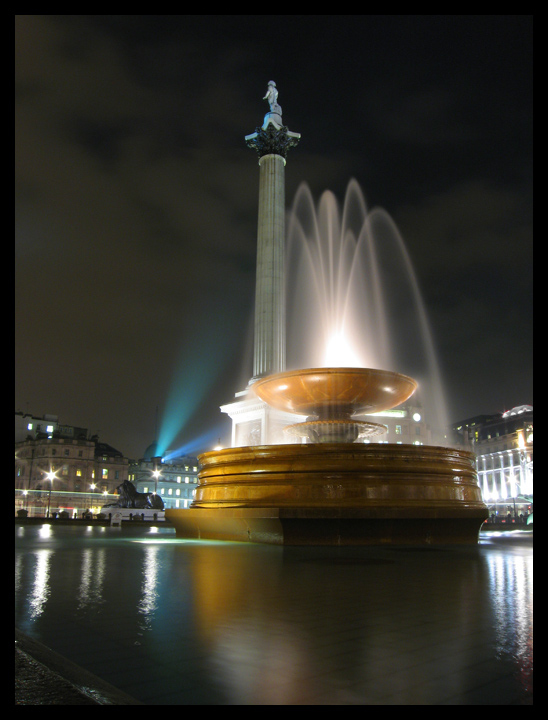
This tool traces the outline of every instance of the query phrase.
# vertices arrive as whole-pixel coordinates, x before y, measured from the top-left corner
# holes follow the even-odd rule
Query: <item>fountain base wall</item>
[[[486,518],[483,512],[472,512],[452,517],[442,511],[437,518],[418,511],[417,517],[405,517],[394,512],[392,517],[381,517],[364,509],[353,511],[346,508],[327,510],[302,508],[296,509],[281,508],[211,509],[191,509],[185,510],[166,510],[166,518],[175,526],[177,538],[247,542],[291,546],[406,545],[422,545],[477,544],[481,526]]]
[[[332,443],[301,445],[275,445],[234,448],[206,453],[200,457],[200,482],[193,505],[187,510],[166,510],[166,519],[174,525],[178,537],[242,541],[286,545],[336,545],[477,543],[480,529],[488,514],[478,486],[473,454],[451,448],[408,445]]]

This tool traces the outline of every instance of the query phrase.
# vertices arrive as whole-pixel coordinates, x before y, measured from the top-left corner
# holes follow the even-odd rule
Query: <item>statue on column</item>
[[[270,107],[270,112],[276,114],[280,116],[282,115],[282,108],[277,102],[278,95],[278,91],[276,87],[276,83],[273,81],[269,81],[268,86],[267,92],[263,99],[267,99]]]
[[[295,147],[300,139],[300,134],[289,131],[283,124],[281,107],[278,103],[278,90],[274,81],[269,81],[267,92],[263,99],[268,101],[271,110],[265,115],[262,127],[257,127],[255,133],[245,136],[246,144],[257,151],[260,158],[268,154],[278,154],[285,159],[290,148]]]

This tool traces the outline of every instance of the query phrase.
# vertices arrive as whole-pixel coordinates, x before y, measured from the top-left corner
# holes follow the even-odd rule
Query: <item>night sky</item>
[[[251,376],[250,331],[253,309],[259,169],[256,154],[245,145],[244,136],[255,131],[269,108],[263,99],[269,79],[276,81],[285,124],[303,139],[289,155],[286,170],[287,206],[304,180],[317,198],[328,188],[342,201],[351,177],[359,182],[369,207],[385,207],[399,227],[416,270],[437,347],[452,421],[532,403],[533,101],[532,16],[355,16],[15,15],[15,409],[36,415],[57,414],[61,423],[85,427],[130,457],[140,457],[157,434],[173,449],[182,446],[193,454],[230,439],[230,421],[218,411]]]

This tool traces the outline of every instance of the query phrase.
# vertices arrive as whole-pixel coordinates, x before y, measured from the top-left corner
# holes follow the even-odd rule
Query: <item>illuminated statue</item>
[[[282,108],[277,102],[278,95],[278,91],[276,88],[276,83],[273,81],[269,81],[268,85],[268,89],[264,99],[268,100],[271,112],[277,114],[281,116],[282,112]]]

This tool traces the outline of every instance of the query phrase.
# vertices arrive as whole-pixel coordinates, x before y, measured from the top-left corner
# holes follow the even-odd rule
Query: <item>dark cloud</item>
[[[493,411],[532,400],[532,19],[526,16],[29,16],[15,18],[16,408],[59,414],[63,422],[86,426],[131,456],[142,452],[154,435],[155,410],[195,403],[181,432],[182,441],[221,421],[218,406],[231,398],[249,369],[249,321],[253,303],[258,169],[256,158],[243,138],[260,124],[267,105],[261,100],[270,78],[278,83],[285,121],[303,137],[287,165],[287,205],[303,180],[317,196],[328,187],[342,200],[350,177],[358,179],[370,206],[383,205],[399,225],[416,268],[446,373],[454,412],[461,416]],[[190,401],[195,383],[203,383],[204,395]]]

